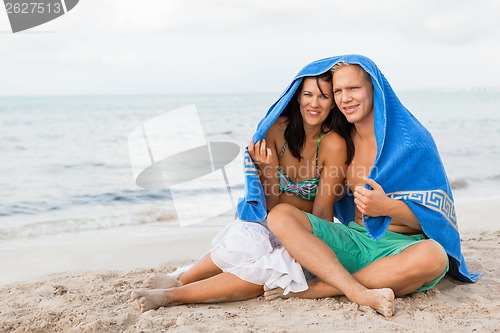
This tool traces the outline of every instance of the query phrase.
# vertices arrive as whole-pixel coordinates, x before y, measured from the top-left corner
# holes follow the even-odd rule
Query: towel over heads
[[[295,77],[279,98],[269,109],[265,116],[259,123],[252,139],[256,142],[264,138],[270,127],[283,112],[304,78],[321,74],[329,70],[336,64],[340,62],[359,65],[370,75],[374,91],[374,126],[377,145],[377,153],[374,164],[368,176],[382,186],[389,197],[400,200],[406,203],[418,219],[425,235],[441,244],[450,258],[449,274],[463,282],[475,282],[480,274],[470,274],[461,251],[460,238],[451,188],[442,162],[433,138],[427,130],[402,104],[384,76],[372,60],[362,55],[344,55],[318,60],[304,67]],[[244,158],[245,186],[245,197],[238,202],[237,216],[242,220],[253,222],[261,221],[266,218],[267,210],[263,188],[254,164],[246,149]],[[354,220],[355,206],[352,194],[348,194],[334,205],[335,217],[345,225]],[[391,218],[386,216],[364,218],[364,224],[372,240],[378,240],[385,234],[391,222]]]

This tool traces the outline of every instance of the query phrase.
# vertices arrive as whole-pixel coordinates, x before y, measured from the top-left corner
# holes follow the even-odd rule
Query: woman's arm
[[[329,131],[322,139],[319,154],[319,163],[322,168],[316,197],[314,201],[313,209],[312,213],[317,216],[329,221],[333,221],[333,217],[334,213],[333,208],[335,202],[337,198],[343,196],[344,186],[344,182],[347,170],[347,166],[345,162],[347,158],[347,150],[345,142],[338,134]]]
[[[278,155],[276,149],[276,135],[278,135],[276,126],[272,125],[268,132],[265,139],[256,143],[250,142],[248,150],[251,157],[259,171],[260,180],[263,186],[268,211],[270,210],[279,203],[279,185],[277,176],[278,168]]]

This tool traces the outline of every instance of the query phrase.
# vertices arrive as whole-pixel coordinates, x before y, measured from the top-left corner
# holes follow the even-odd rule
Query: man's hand
[[[381,186],[373,180],[365,177],[363,179],[366,183],[372,187],[372,191],[362,186],[358,186],[355,188],[354,197],[355,197],[354,201],[358,209],[363,215],[371,217],[388,216],[388,211],[392,203],[392,199],[389,198]]]
[[[389,198],[381,186],[373,180],[364,177],[363,180],[374,189],[369,190],[362,186],[356,186],[354,194],[354,201],[357,206],[357,209],[364,215],[368,217],[388,216],[392,218],[391,224],[393,228],[400,226],[405,226],[405,229],[392,230],[401,233],[413,233],[422,230],[422,228],[417,218],[407,204],[400,200]]]

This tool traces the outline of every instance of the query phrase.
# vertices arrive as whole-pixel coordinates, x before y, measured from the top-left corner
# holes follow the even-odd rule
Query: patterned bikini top
[[[316,169],[318,173],[317,177],[295,183],[291,179],[284,171],[281,166],[278,166],[278,179],[280,188],[280,192],[287,192],[295,194],[301,198],[307,200],[311,201],[315,199],[318,185],[320,177],[319,178],[318,159],[318,154],[322,133],[318,137],[316,155]],[[287,143],[285,143],[279,155],[280,159],[287,147]]]

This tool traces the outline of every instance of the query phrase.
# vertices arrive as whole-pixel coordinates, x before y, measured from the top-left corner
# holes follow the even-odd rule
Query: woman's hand
[[[266,201],[267,209],[270,210],[279,203],[279,185],[277,176],[278,164],[275,154],[273,155],[272,149],[266,146],[266,142],[264,139],[255,143],[251,141],[248,146],[248,152],[258,170],[260,180],[263,186]]]
[[[272,159],[272,153],[271,149],[267,147],[265,139],[264,139],[254,144],[252,140],[248,146],[248,151],[253,161],[257,166],[261,167],[265,167],[271,165]]]

